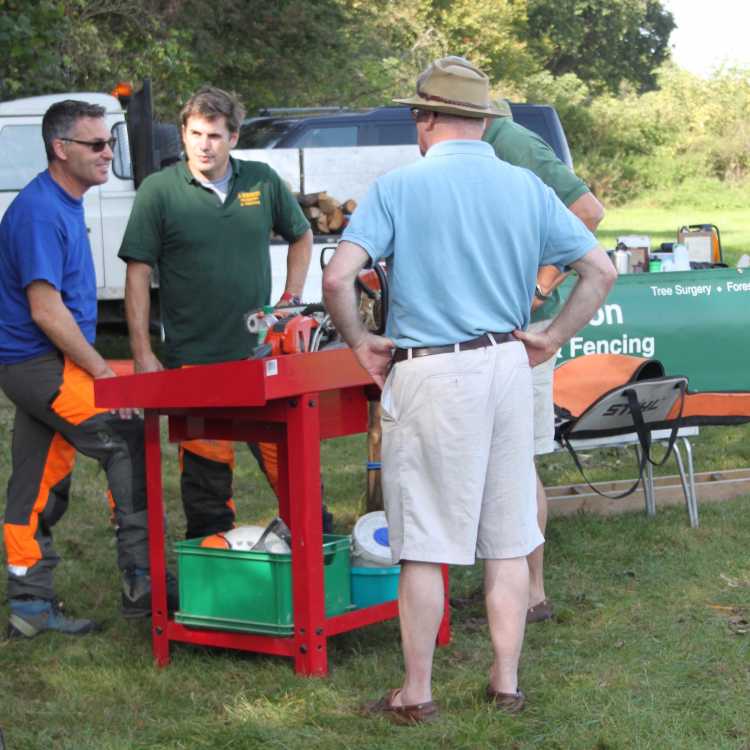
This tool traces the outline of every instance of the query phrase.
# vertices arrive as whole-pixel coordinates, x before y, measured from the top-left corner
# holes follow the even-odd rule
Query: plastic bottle
[[[629,272],[629,266],[630,252],[624,249],[618,249],[613,252],[614,263],[618,274],[624,274]]]
[[[676,244],[673,249],[674,261],[674,271],[690,271],[690,260],[687,247],[683,244]]]

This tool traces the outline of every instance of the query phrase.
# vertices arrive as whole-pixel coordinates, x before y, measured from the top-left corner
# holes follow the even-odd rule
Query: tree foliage
[[[381,104],[413,87],[414,76],[432,59],[443,54],[463,54],[484,69],[503,89],[520,90],[524,81],[545,71],[556,77],[573,73],[593,90],[615,90],[624,79],[641,89],[653,86],[653,70],[667,54],[667,40],[674,22],[658,0],[483,0],[295,0],[166,0],[0,0],[0,40],[5,54],[0,63],[0,96],[6,98],[58,91],[109,90],[117,80],[151,77],[161,115],[174,114],[179,102],[199,84],[209,82],[238,92],[251,110],[259,106],[346,105]]]
[[[652,89],[656,86],[655,70],[669,57],[669,36],[676,26],[672,14],[657,0],[528,0],[528,24],[525,38],[532,53],[546,70],[557,77],[572,72],[596,91],[608,90],[615,94],[623,81],[629,82],[640,92]]]
[[[679,182],[689,175],[730,180],[750,174],[750,71],[724,70],[705,82],[665,62],[674,21],[660,0],[386,0],[376,3],[366,0],[195,0],[0,0],[0,99],[56,92],[108,91],[120,80],[152,79],[157,115],[174,119],[182,103],[199,85],[210,83],[237,92],[250,112],[262,106],[377,105],[413,91],[416,75],[434,58],[448,54],[464,55],[490,74],[496,95],[523,101],[554,103],[561,116],[579,172],[607,203],[633,197],[638,191]]]
[[[68,91],[109,91],[119,80],[138,79],[148,75],[159,81],[164,99],[190,91],[198,77],[194,73],[188,32],[178,27],[169,27],[163,18],[153,13],[144,0],[0,0],[0,42],[6,54],[0,65],[0,99]]]
[[[642,95],[632,92],[618,96],[607,94],[595,98],[586,106],[574,105],[579,119],[572,145],[577,170],[599,195],[610,203],[627,201],[642,192],[650,190],[668,193],[689,178],[712,179],[735,182],[750,175],[750,69],[725,69],[705,80],[665,63],[657,77],[657,89]],[[566,120],[566,131],[572,132]]]

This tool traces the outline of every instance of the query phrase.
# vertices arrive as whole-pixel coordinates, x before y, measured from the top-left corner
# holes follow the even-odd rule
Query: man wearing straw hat
[[[417,96],[398,102],[412,107],[423,159],[378,179],[356,212],[324,274],[324,295],[335,324],[359,360],[383,389],[383,486],[393,559],[402,565],[399,592],[400,621],[406,672],[403,684],[364,708],[401,725],[430,721],[439,715],[431,690],[433,651],[445,601],[440,564],[472,565],[477,557],[485,559],[485,596],[494,657],[486,687],[487,699],[502,711],[517,712],[526,700],[518,685],[518,667],[523,638],[529,586],[526,555],[541,543],[535,504],[531,367],[551,357],[596,312],[615,278],[615,270],[593,236],[533,174],[497,159],[491,146],[481,141],[486,118],[500,115],[490,104],[488,77],[465,61],[447,57],[431,64],[417,79]],[[548,264],[574,267],[580,278],[559,315],[543,334],[526,333],[538,266]],[[385,338],[366,332],[357,314],[353,279],[364,265],[386,258],[392,295]]]

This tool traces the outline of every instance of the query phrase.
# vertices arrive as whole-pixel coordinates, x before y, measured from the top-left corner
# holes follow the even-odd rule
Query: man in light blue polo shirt
[[[383,418],[382,482],[394,562],[401,562],[399,606],[406,673],[403,685],[366,706],[367,711],[406,724],[430,721],[439,714],[431,693],[432,658],[444,602],[440,564],[471,565],[477,556],[485,560],[485,596],[494,654],[485,694],[502,711],[517,712],[525,705],[517,680],[528,598],[527,554],[543,541],[536,519],[531,367],[550,358],[596,312],[615,278],[614,268],[590,232],[534,174],[498,160],[491,146],[480,141],[486,118],[500,114],[490,105],[488,77],[465,61],[446,57],[433,63],[417,80],[417,96],[400,102],[412,106],[423,160],[381,177],[360,205],[324,275],[324,298],[337,328],[382,390]],[[573,266],[580,278],[558,318],[542,333],[525,333],[539,265]],[[367,333],[357,314],[353,282],[360,268],[379,258],[387,259],[391,301],[385,338]]]

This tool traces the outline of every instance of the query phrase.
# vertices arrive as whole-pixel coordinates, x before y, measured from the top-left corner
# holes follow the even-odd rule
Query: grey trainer
[[[40,599],[10,599],[10,613],[7,631],[7,638],[32,638],[45,631],[57,632],[69,635],[80,636],[97,630],[101,627],[94,620],[69,617],[62,613],[60,603]]]

